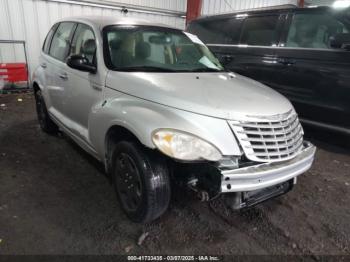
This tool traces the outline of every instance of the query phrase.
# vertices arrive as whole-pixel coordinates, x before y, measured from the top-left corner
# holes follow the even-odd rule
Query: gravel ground
[[[35,115],[33,95],[29,94],[0,96],[0,115],[0,254],[204,254],[307,254],[313,257],[319,255],[350,255],[350,161],[349,138],[329,133],[321,133],[311,129],[306,129],[307,134],[318,147],[317,157],[313,168],[299,178],[298,184],[293,191],[279,198],[271,200],[244,212],[235,213],[227,209],[220,200],[210,203],[199,202],[191,193],[175,189],[169,211],[159,219],[151,224],[141,225],[130,222],[122,212],[116,198],[113,188],[104,173],[102,165],[86,154],[68,139],[62,136],[50,136],[40,131]],[[149,234],[141,245],[137,244],[139,237],[145,232]]]

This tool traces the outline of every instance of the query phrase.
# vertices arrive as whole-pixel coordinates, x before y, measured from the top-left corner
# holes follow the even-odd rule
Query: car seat
[[[135,61],[138,63],[144,62],[145,63],[150,56],[151,54],[151,47],[149,43],[145,42],[138,42],[135,47]]]
[[[85,41],[82,47],[81,54],[85,56],[89,61],[91,63],[93,63],[94,58],[96,50],[96,44],[94,39],[89,39]]]

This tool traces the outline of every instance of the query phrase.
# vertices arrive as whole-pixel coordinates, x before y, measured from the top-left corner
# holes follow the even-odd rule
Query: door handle
[[[63,73],[59,75],[60,78],[64,80],[67,80],[68,78],[68,77],[67,73]]]
[[[279,58],[277,61],[278,63],[289,66],[292,65],[294,65],[296,62],[296,60],[292,59],[283,58]]]
[[[47,69],[47,64],[46,63],[42,63],[40,66],[45,69],[46,67]]]
[[[92,88],[95,90],[100,91],[102,91],[102,87],[98,86],[100,85],[92,84]]]
[[[222,54],[221,59],[223,63],[228,63],[234,60],[234,56],[230,55],[223,55]]]

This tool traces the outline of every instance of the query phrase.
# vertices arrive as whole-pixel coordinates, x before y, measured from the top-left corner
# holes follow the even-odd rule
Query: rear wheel
[[[135,142],[124,141],[117,143],[114,147],[112,157],[112,176],[115,188],[122,207],[126,214],[132,221],[144,223],[152,221],[162,215],[166,210],[169,204],[170,198],[170,185],[168,169],[164,159],[160,156],[151,151],[146,151],[142,146]]]
[[[56,124],[51,120],[47,110],[46,106],[41,90],[39,90],[35,92],[35,97],[37,114],[39,123],[42,130],[47,133],[51,134],[55,134],[58,132],[58,128]]]

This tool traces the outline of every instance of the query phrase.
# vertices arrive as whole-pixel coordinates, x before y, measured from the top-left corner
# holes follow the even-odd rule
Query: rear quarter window
[[[204,42],[208,44],[236,44],[238,43],[242,21],[234,18],[225,18],[221,19],[215,19],[199,21],[195,21],[190,24],[188,28],[188,31],[196,35]]]
[[[46,37],[44,41],[43,48],[42,47],[43,52],[47,54],[49,51],[50,46],[53,34],[54,34],[56,29],[57,29],[58,24],[54,24],[56,25],[53,25]]]

